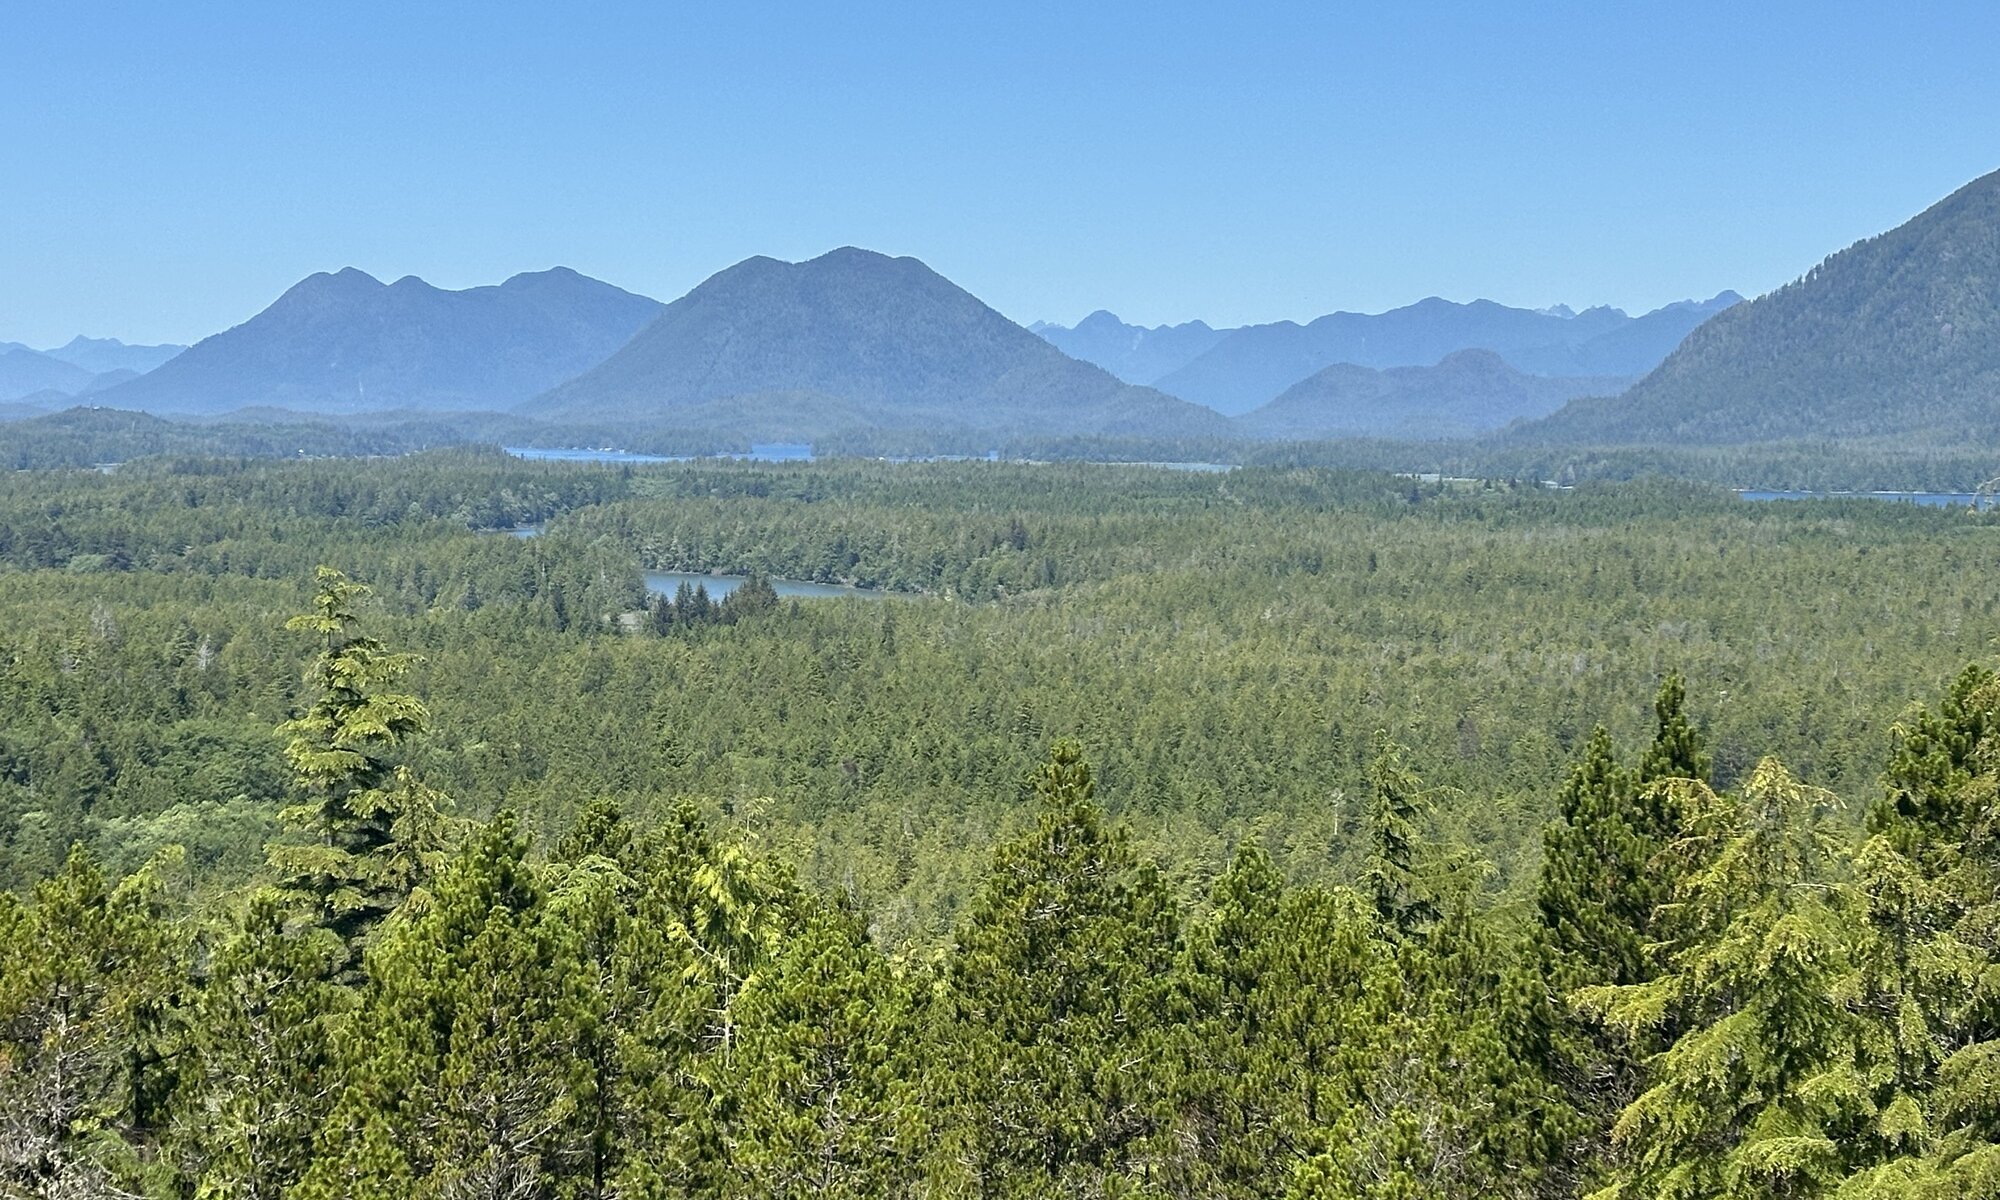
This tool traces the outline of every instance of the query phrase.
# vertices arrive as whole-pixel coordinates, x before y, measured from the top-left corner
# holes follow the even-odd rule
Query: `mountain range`
[[[448,292],[411,275],[388,285],[352,267],[303,279],[248,322],[202,340],[167,363],[98,397],[103,405],[158,413],[213,414],[260,406],[326,413],[407,409],[423,411],[498,409],[519,403],[603,361],[660,311],[659,303],[562,268],[515,276],[498,285]]]
[[[1322,439],[1368,437],[1413,440],[1477,436],[1519,420],[1545,416],[1574,398],[1617,393],[1631,381],[1621,377],[1548,377],[1521,372],[1492,350],[1470,349],[1453,352],[1433,366],[1407,366],[1379,369],[1346,363],[1332,365],[1297,383],[1270,402],[1236,419],[1237,429],[1249,436],[1270,439]]]
[[[186,347],[170,345],[129,346],[115,339],[95,339],[79,336],[63,347],[40,351],[18,343],[0,343],[0,401],[32,409],[53,407],[68,399],[103,390],[133,378],[171,359]]]
[[[1027,327],[1072,357],[1098,365],[1129,384],[1149,385],[1206,353],[1234,331],[1217,330],[1198,320],[1176,325],[1147,328],[1129,325],[1108,311],[1098,309],[1072,328],[1038,322]]]
[[[1530,310],[1433,298],[1393,311],[1217,330],[1201,322],[1142,329],[1099,311],[1072,328],[1016,325],[918,261],[847,247],[802,263],[755,257],[721,271],[668,306],[560,268],[454,293],[409,277],[387,285],[355,269],[307,277],[254,318],[183,351],[80,338],[53,352],[0,343],[0,418],[64,407],[81,394],[106,407],[175,414],[510,411],[505,420],[607,436],[623,429],[659,441],[690,431],[715,444],[824,438],[851,446],[903,439],[977,450],[1008,437],[1171,439],[1484,437],[1489,445],[1663,446],[1847,440],[1914,449],[1989,444],[2000,437],[2000,171],[1974,181],[1898,228],[1834,254],[1794,283],[1747,303],[1731,291],[1632,317],[1612,308]]]
[[[1214,412],[1120,380],[1101,368],[1069,357],[916,260],[847,247],[799,264],[755,257],[720,272],[665,308],[655,320],[608,360],[520,408],[526,414],[553,420],[608,420],[808,439],[842,431],[889,430],[982,436],[1028,431],[1046,435],[1227,436],[1229,424]]]
[[[1730,444],[1801,439],[1867,439],[1911,446],[1991,445],[2000,435],[2000,171],[1975,180],[1903,225],[1834,254],[1795,282],[1702,324],[1658,367],[1623,395],[1579,401],[1513,435],[1529,441],[1604,444],[1633,443]]]
[[[1562,307],[1540,310],[1513,308],[1485,300],[1457,303],[1434,297],[1380,314],[1336,312],[1302,325],[1289,321],[1217,331],[1200,322],[1151,330],[1124,324],[1107,312],[1096,313],[1073,329],[1042,325],[1041,336],[1126,378],[1230,414],[1246,414],[1322,368],[1343,363],[1379,369],[1433,365],[1460,349],[1488,349],[1522,372],[1551,376],[1639,377],[1652,369],[1697,325],[1743,299],[1727,290],[1708,300],[1678,302],[1634,318],[1615,308],[1595,307],[1576,313]]]

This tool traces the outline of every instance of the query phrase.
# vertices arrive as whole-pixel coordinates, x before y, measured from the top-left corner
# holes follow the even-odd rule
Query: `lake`
[[[1980,497],[1973,493],[1900,492],[1892,491],[1862,492],[1829,492],[1766,490],[1742,490],[1737,493],[1742,499],[1754,501],[1836,499],[1851,499],[1855,498],[1907,503],[1930,507],[1971,507],[1977,500],[1982,509],[1993,508],[1996,498],[1990,495]]]
[[[650,571],[645,573],[645,584],[651,592],[672,597],[683,583],[705,588],[712,600],[722,600],[745,582],[745,576],[700,574],[684,572]],[[779,598],[824,598],[853,597],[867,599],[882,599],[894,594],[880,589],[871,589],[773,578],[771,582]]]

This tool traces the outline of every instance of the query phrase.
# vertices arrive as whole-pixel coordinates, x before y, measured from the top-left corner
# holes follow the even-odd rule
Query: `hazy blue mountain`
[[[1198,320],[1170,326],[1142,327],[1127,324],[1108,311],[1098,309],[1072,328],[1039,322],[1028,328],[1073,358],[1098,365],[1127,383],[1148,385],[1194,360],[1220,342],[1231,330],[1217,330]]]
[[[1781,440],[1862,438],[1907,446],[1989,445],[2000,433],[2000,171],[1974,181],[1897,229],[1857,243],[1775,292],[1732,309],[1696,329],[1657,369],[1621,396],[1580,401],[1517,434],[1533,440],[1600,443],[1738,443]]]
[[[91,372],[33,350],[18,346],[0,354],[0,401],[15,401],[37,392],[52,391],[72,395],[86,387],[93,377]]]
[[[48,356],[100,375],[116,371],[128,371],[135,375],[150,371],[175,357],[188,347],[172,344],[150,345],[128,345],[114,338],[95,339],[79,335],[62,347],[43,351]]]
[[[1513,366],[1530,373],[1554,376],[1604,376],[1641,377],[1659,364],[1699,325],[1721,312],[1743,302],[1743,297],[1731,289],[1706,300],[1685,300],[1666,305],[1576,343],[1559,343],[1539,348],[1524,349],[1505,355]]]
[[[1522,370],[1543,374],[1639,376],[1649,370],[1691,329],[1739,298],[1728,291],[1712,300],[1671,305],[1636,319],[1615,308],[1597,307],[1574,313],[1562,307],[1539,311],[1509,307],[1485,300],[1457,303],[1434,297],[1381,314],[1333,313],[1303,325],[1285,322],[1235,329],[1204,354],[1155,382],[1160,390],[1233,414],[1247,413],[1324,367],[1345,362],[1375,368],[1432,365],[1460,349],[1488,349]]]
[[[750,436],[805,438],[858,430],[994,433],[1223,436],[1229,428],[1214,412],[1121,381],[1097,366],[1074,360],[915,260],[845,247],[801,264],[756,257],[721,271],[672,304],[611,359],[521,408],[532,416],[575,421],[623,421],[737,431]]]
[[[448,411],[511,406],[603,361],[660,311],[660,304],[563,268],[516,276],[499,285],[446,292],[412,276],[387,285],[354,268],[304,279],[250,321],[204,340],[150,372],[102,393],[101,404],[154,412],[220,413],[257,405],[332,413],[387,410]]]
[[[42,416],[71,404],[71,397],[64,393],[53,390],[44,390],[12,401],[0,402],[0,421],[22,420]]]
[[[93,395],[139,377],[143,373],[133,369],[121,369],[104,371],[91,377],[89,381],[76,395],[80,397]]]
[[[1519,419],[1544,416],[1577,396],[1612,394],[1623,389],[1631,380],[1623,377],[1546,377],[1521,372],[1490,350],[1476,349],[1454,352],[1435,365],[1378,369],[1351,364],[1330,365],[1290,388],[1274,400],[1236,419],[1237,427],[1247,435],[1261,438],[1316,439],[1351,437],[1426,439],[1470,436],[1495,430]]]

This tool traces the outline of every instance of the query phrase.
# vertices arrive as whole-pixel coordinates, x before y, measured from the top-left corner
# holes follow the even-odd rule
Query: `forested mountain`
[[[1495,430],[1517,419],[1543,416],[1578,396],[1616,394],[1630,382],[1616,377],[1563,378],[1531,375],[1515,369],[1492,350],[1465,350],[1452,353],[1434,366],[1375,369],[1348,364],[1331,365],[1288,389],[1276,399],[1236,419],[1237,428],[1250,436],[1278,439],[1312,439],[1358,437],[1421,439],[1464,437]]]
[[[982,437],[1021,430],[1042,434],[1227,435],[1227,424],[1210,411],[1121,381],[1097,367],[1072,359],[913,259],[845,247],[801,264],[754,257],[717,274],[665,309],[657,319],[608,361],[522,407],[526,414],[553,419],[621,420],[803,439],[854,429],[895,429]]]
[[[562,268],[514,276],[502,284],[451,292],[438,289],[413,276],[386,285],[353,268],[310,276],[246,323],[206,339],[145,376],[103,393],[101,404],[151,412],[216,414],[254,406],[337,413],[399,409],[426,411],[506,408],[604,360],[661,309],[658,303]]]
[[[2000,171],[1974,181],[1907,223],[1833,255],[1795,282],[1704,324],[1655,371],[1622,396],[1580,402],[1521,432],[1534,440],[1600,444],[1654,442],[1725,444],[1800,438],[1893,440],[1896,444],[1944,446],[2000,438]]]
[[[1216,330],[1198,320],[1171,326],[1144,327],[1129,325],[1108,311],[1098,309],[1072,328],[1039,322],[1028,328],[1074,358],[1101,366],[1129,384],[1149,385],[1217,345],[1231,330]]]
[[[1428,366],[1461,349],[1489,349],[1520,370],[1548,375],[1637,377],[1648,371],[1693,328],[1741,299],[1731,291],[1707,301],[1677,303],[1633,319],[1618,309],[1599,307],[1577,313],[1515,309],[1484,300],[1461,304],[1434,298],[1381,314],[1333,313],[1303,325],[1287,322],[1238,328],[1200,357],[1155,381],[1160,390],[1237,415],[1270,401],[1292,385],[1334,363],[1348,363],[1380,369],[1401,366]]]

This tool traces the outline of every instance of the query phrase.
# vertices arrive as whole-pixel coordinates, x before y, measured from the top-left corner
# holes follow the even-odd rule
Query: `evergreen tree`
[[[1684,677],[1677,672],[1668,674],[1655,699],[1656,731],[1654,739],[1639,767],[1638,781],[1641,786],[1668,779],[1689,779],[1708,783],[1712,762],[1701,737],[1685,714],[1686,690]]]
[[[971,916],[960,934],[930,1052],[946,1066],[931,1073],[928,1101],[948,1126],[931,1159],[947,1186],[999,1197],[1116,1188],[1141,1183],[1153,1165],[1149,1142],[1162,1126],[1160,1068],[1169,1055],[1163,1015],[1177,943],[1178,914],[1155,869],[1135,857],[1122,834],[1107,827],[1095,803],[1092,773],[1075,742],[1058,742],[1033,779],[1042,806],[1034,832],[1001,848]]]
[[[1651,1062],[1649,1087],[1623,1112],[1613,1133],[1622,1158],[1603,1196],[1677,1199],[1821,1196],[1845,1175],[1854,1127],[1866,1118],[1867,1097],[1850,1070],[1867,1032],[1837,996],[1853,955],[1854,900],[1837,880],[1842,849],[1817,820],[1834,802],[1828,794],[1798,783],[1773,759],[1760,763],[1739,798],[1720,796],[1691,780],[1678,789],[1689,824],[1668,855],[1684,864],[1683,883],[1671,903],[1685,932],[1662,975],[1646,983],[1585,989],[1579,996],[1585,1006],[1631,1034],[1676,1023],[1682,1032]]]
[[[397,759],[405,743],[426,729],[429,714],[414,696],[391,690],[415,664],[415,655],[388,651],[378,640],[361,632],[357,609],[370,590],[330,568],[321,567],[312,611],[289,619],[286,629],[316,635],[321,649],[304,674],[312,697],[301,715],[278,728],[289,739],[284,752],[307,802],[286,809],[281,818],[298,839],[272,845],[268,853],[282,893],[312,921],[334,931],[348,949],[340,977],[358,983],[362,954],[377,925],[435,870],[443,833],[435,797]]]
[[[322,1149],[299,1193],[304,1196],[332,1195],[342,1187],[388,1190],[411,1178],[418,1196],[510,1197],[547,1194],[586,1154],[579,1113],[578,996],[539,880],[509,814],[501,814],[458,855],[440,878],[433,901],[424,911],[398,923],[369,955],[370,984],[352,1028],[358,1060],[327,1127]]]
[[[2000,975],[2000,741],[2000,677],[1974,666],[1961,673],[1935,708],[1926,708],[1896,728],[1885,797],[1869,812],[1870,838],[1857,855],[1857,875],[1866,897],[1870,937],[1856,976],[1855,999],[1875,1035],[1855,1068],[1868,1079],[1877,1116],[1867,1140],[1880,1162],[1848,1181],[1843,1197],[2000,1196]]]
[[[79,846],[59,874],[38,884],[28,905],[0,898],[0,1195],[65,1199],[143,1193],[161,1184],[149,1147],[162,1115],[155,1110],[164,1023],[179,977],[178,933],[165,911],[164,876],[177,865],[169,855],[113,886],[108,884],[95,861]]]
[[[913,1185],[910,1106],[920,1064],[910,1056],[911,1016],[889,965],[848,915],[824,910],[811,918],[746,986],[739,1002],[739,1049],[728,1065],[727,1089],[736,1099],[726,1137],[733,1194],[783,1200],[859,1200],[907,1193]]]
[[[285,1195],[309,1166],[313,1141],[331,1108],[337,1064],[334,1056],[338,1017],[350,1007],[351,993],[330,981],[345,951],[328,929],[290,929],[279,898],[264,894],[253,899],[242,925],[216,951],[190,1018],[190,1056],[175,1124],[175,1149],[179,1167],[197,1195],[269,1200]]]
[[[1383,927],[1398,936],[1421,934],[1437,921],[1440,914],[1432,886],[1422,875],[1418,827],[1426,812],[1421,780],[1403,763],[1407,751],[1379,730],[1375,739],[1375,753],[1369,768],[1370,798],[1370,855],[1364,881]]]

